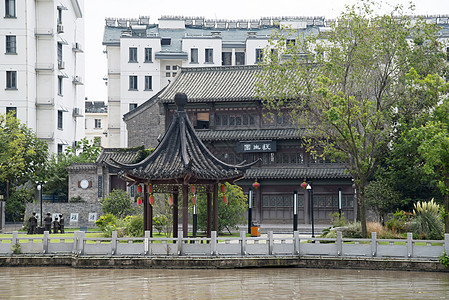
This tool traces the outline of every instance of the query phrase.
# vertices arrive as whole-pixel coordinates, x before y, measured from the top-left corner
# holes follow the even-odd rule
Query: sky
[[[107,88],[103,80],[107,73],[106,55],[102,53],[105,48],[102,43],[105,21],[105,17],[128,18],[137,18],[141,16],[150,16],[150,23],[158,23],[158,18],[164,15],[175,16],[200,16],[209,19],[225,19],[229,20],[250,19],[259,19],[263,17],[302,16],[323,16],[328,19],[336,18],[344,9],[346,5],[354,5],[358,0],[226,0],[222,1],[204,0],[171,0],[167,1],[159,0],[84,0],[85,35],[84,50],[86,67],[85,72],[85,95],[92,101],[107,101]],[[428,15],[449,14],[449,0],[414,0],[415,14]],[[410,0],[384,0],[386,12],[394,5],[399,4],[409,7]]]

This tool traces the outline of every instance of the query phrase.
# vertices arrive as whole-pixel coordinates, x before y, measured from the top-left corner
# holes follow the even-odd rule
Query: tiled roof
[[[197,130],[197,134],[199,138],[203,141],[216,141],[239,140],[256,140],[265,139],[276,140],[301,139],[304,135],[304,131],[292,128],[282,129],[277,128],[275,129],[247,129],[225,130]]]
[[[128,148],[104,148],[97,159],[97,163],[107,162],[108,161],[113,160],[117,162],[124,163],[135,163],[141,156],[145,146],[138,146],[140,147]]]
[[[245,176],[246,178],[269,179],[301,179],[305,178],[310,179],[322,179],[345,178],[352,178],[344,168],[313,168],[307,167],[309,168],[252,168],[247,171]]]
[[[139,163],[131,164],[121,163],[115,159],[107,163],[112,166],[120,169],[123,176],[129,180],[130,178],[137,182],[148,181],[155,183],[213,183],[227,181],[233,181],[242,178],[249,165],[244,166],[240,165],[229,165],[221,161],[214,156],[201,141],[196,134],[195,130],[191,124],[183,107],[187,102],[187,98],[184,96],[185,102],[178,103],[178,111],[174,114],[173,119],[162,140],[152,154]]]
[[[94,170],[97,168],[97,164],[93,163],[75,163],[68,167],[67,168],[68,172],[69,171]]]
[[[257,80],[257,76],[261,71],[260,67],[255,65],[251,66],[233,66],[186,68],[181,68],[181,71],[176,78],[158,98],[165,103],[173,103],[174,95],[179,92],[187,94],[189,98],[189,103],[202,102],[219,102],[226,101],[233,102],[253,100],[256,99],[255,84]]]

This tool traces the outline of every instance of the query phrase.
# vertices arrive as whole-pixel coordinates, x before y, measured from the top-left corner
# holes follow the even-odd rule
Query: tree
[[[45,168],[45,164],[48,156],[48,147],[46,143],[38,139],[35,133],[11,114],[0,114],[0,182],[6,182],[6,201],[8,201],[10,192],[9,190],[11,185],[20,185],[40,175]]]
[[[119,218],[123,218],[129,215],[133,215],[136,210],[133,206],[133,202],[127,192],[119,189],[114,189],[108,196],[101,201],[103,213],[107,214],[111,214]]]
[[[225,228],[230,232],[231,229],[238,229],[238,224],[244,223],[245,219],[245,213],[247,209],[247,198],[243,193],[242,188],[236,185],[232,185],[226,182],[225,187],[225,191],[224,195],[220,189],[218,197],[218,231],[222,233]],[[197,200],[198,212],[198,226],[200,230],[206,231],[207,225],[207,194],[198,194]],[[225,203],[223,196],[226,197],[227,203]]]
[[[421,20],[414,20],[404,13],[402,6],[397,6],[388,14],[377,16],[373,8],[375,4],[363,0],[360,5],[348,7],[331,26],[330,31],[302,38],[293,43],[289,42],[295,33],[290,30],[281,30],[273,35],[265,59],[262,64],[263,70],[257,85],[257,92],[267,109],[290,113],[293,121],[306,132],[304,143],[310,154],[344,162],[354,181],[357,193],[358,212],[357,217],[362,223],[362,235],[367,236],[365,188],[378,165],[380,157],[387,150],[400,116],[416,108],[434,104],[435,98],[429,98],[427,93],[422,93],[409,78],[412,70],[419,75],[434,74],[440,75],[446,64],[440,44],[436,40],[436,27]]]

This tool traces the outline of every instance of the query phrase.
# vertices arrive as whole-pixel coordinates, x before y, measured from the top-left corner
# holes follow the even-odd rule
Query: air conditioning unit
[[[64,28],[62,24],[57,24],[57,32],[59,33],[63,33],[64,32]]]
[[[81,117],[83,116],[80,108],[73,108],[73,113],[71,114],[75,117]]]
[[[73,50],[75,52],[83,52],[81,48],[81,44],[77,42],[76,41],[73,45],[72,51]]]
[[[58,69],[64,69],[65,67],[65,62],[63,61],[58,61]]]
[[[82,80],[83,79],[79,76],[74,76],[72,82],[77,85],[83,85]]]

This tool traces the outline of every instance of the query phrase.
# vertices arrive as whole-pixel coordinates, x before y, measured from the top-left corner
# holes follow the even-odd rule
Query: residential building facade
[[[62,152],[66,146],[72,146],[77,141],[84,137],[84,119],[83,115],[84,95],[83,77],[84,73],[84,55],[82,46],[84,38],[83,0],[38,0],[34,1],[18,0],[4,0],[4,4],[0,6],[0,47],[5,50],[1,52],[0,77],[0,83],[5,85],[0,90],[0,113],[13,112],[16,117],[36,132],[38,138],[46,140],[52,153]]]
[[[102,101],[93,101],[85,100],[85,136],[87,140],[99,146],[104,147],[108,147],[107,129],[108,119],[108,108],[106,104]]]

